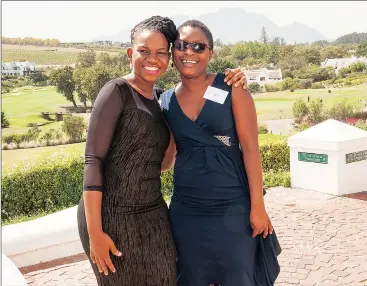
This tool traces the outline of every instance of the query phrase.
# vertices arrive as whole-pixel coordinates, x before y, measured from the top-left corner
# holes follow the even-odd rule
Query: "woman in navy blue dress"
[[[214,283],[223,286],[263,286],[273,285],[279,271],[277,256],[280,252],[280,248],[265,208],[263,196],[261,162],[258,141],[256,110],[251,95],[241,87],[232,87],[224,83],[224,75],[207,72],[208,63],[213,55],[213,38],[207,27],[199,21],[187,21],[178,28],[180,38],[174,43],[173,54],[174,63],[181,75],[181,83],[161,96],[161,105],[164,116],[170,127],[175,143],[170,145],[163,164],[173,164],[176,155],[174,170],[174,188],[169,210],[172,229],[177,251],[177,286],[207,286]]]

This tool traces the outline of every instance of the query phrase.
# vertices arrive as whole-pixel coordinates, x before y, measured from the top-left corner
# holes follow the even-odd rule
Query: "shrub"
[[[263,172],[269,172],[271,171],[276,172],[289,171],[290,166],[289,159],[290,155],[289,154],[289,148],[286,141],[282,141],[274,142],[272,143],[260,144],[260,151],[261,155]]]
[[[299,85],[300,89],[308,89],[312,87],[312,81],[313,83],[312,79],[301,79]]]
[[[72,142],[79,142],[83,139],[84,132],[87,126],[82,117],[78,116],[71,116],[66,118],[65,117],[62,127],[62,131],[66,133],[68,135]]]
[[[82,194],[83,166],[83,160],[82,156],[74,154],[63,154],[50,157],[45,157],[36,164],[22,163],[3,170],[1,200],[2,198],[2,221],[21,215],[34,215],[41,212],[49,212],[64,208],[73,206],[77,204]]]
[[[16,144],[17,148],[20,148],[20,144],[23,143],[27,142],[32,141],[31,135],[28,133],[24,133],[22,134],[11,134],[2,136],[2,139],[4,143],[8,144],[12,144],[12,143]]]
[[[260,124],[258,127],[258,134],[267,134],[269,132],[267,126],[264,124]]]
[[[84,157],[79,153],[74,152],[72,153],[61,153],[50,156],[46,156],[35,163],[23,162],[3,169],[1,198],[2,200],[2,222],[11,220],[20,216],[32,216],[52,212],[78,204],[82,194],[83,184],[83,179]],[[264,174],[264,187],[271,187],[280,185],[285,186],[289,186],[289,149],[284,139],[275,139],[260,145],[260,149]],[[166,199],[171,196],[173,176],[173,170],[162,174],[161,178],[162,186],[162,192]]]
[[[313,82],[311,88],[314,89],[322,89],[326,87],[320,82],[315,82],[314,84]]]
[[[332,106],[328,112],[328,116],[331,118],[336,119],[334,120],[344,121],[348,118],[353,116],[354,114],[354,106],[350,103],[347,102],[345,98],[344,100],[341,101],[336,103]]]
[[[260,93],[261,91],[261,86],[256,82],[252,82],[254,83],[250,83],[248,87],[249,91],[253,94]]]
[[[6,116],[5,112],[2,111],[1,114],[1,128],[8,128],[10,125],[10,123]]]
[[[277,84],[265,84],[264,87],[266,92],[276,92],[281,90],[279,85]]]
[[[309,113],[309,108],[305,100],[301,99],[303,98],[298,98],[294,103],[292,107],[293,116],[294,116],[295,123],[301,123],[304,119]]]
[[[62,138],[62,132],[61,134],[60,130],[55,130],[53,128],[46,132],[45,133],[41,139],[46,141],[46,145],[49,146],[51,140],[61,140]]]
[[[323,103],[319,100],[311,100],[309,107],[309,116],[308,120],[313,123],[318,123],[322,122],[325,118],[323,107]]]
[[[263,179],[263,187],[266,189],[272,187],[282,186],[286,187],[290,187],[291,185],[290,173],[288,172],[271,172],[273,171],[265,173],[264,172]]]
[[[285,79],[281,81],[278,83],[282,91],[289,90],[294,91],[295,89],[299,89],[300,81],[298,78],[285,78]]]
[[[367,120],[358,120],[354,125],[354,126],[366,131],[367,131]]]
[[[303,122],[295,126],[295,128],[294,128],[296,132],[301,132],[313,126],[314,125],[308,122]]]
[[[38,126],[35,126],[30,129],[29,128],[27,135],[28,133],[28,141],[35,141],[37,140],[39,136],[42,131]]]
[[[353,115],[353,117],[359,119],[363,119],[367,120],[367,112],[365,111],[357,111],[359,112],[355,112]]]

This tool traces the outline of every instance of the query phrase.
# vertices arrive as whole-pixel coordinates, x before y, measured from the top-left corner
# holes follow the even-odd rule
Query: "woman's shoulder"
[[[225,81],[224,83],[225,76],[226,77],[224,73],[217,73],[215,77],[215,79],[213,83],[213,86],[220,89],[230,92],[232,91],[232,86],[228,85]]]

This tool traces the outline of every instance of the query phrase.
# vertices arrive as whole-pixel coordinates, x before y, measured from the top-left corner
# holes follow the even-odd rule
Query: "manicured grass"
[[[85,142],[83,143],[60,145],[54,146],[33,148],[25,149],[2,150],[2,167],[8,167],[14,163],[18,163],[24,160],[31,161],[36,164],[38,159],[42,157],[52,156],[56,153],[62,152],[65,153],[69,153],[74,151],[80,153],[80,154],[84,153],[85,147]]]
[[[71,106],[72,104],[61,94],[57,92],[55,88],[50,86],[46,87],[37,87],[27,86],[15,89],[11,93],[3,94],[2,97],[2,109],[6,114],[11,125],[9,129],[3,129],[7,131],[14,127],[27,127],[27,124],[31,122],[43,123],[48,122],[41,117],[41,112],[47,112],[66,111],[60,106]]]
[[[87,51],[84,49],[71,48],[49,47],[25,46],[15,45],[2,45],[2,62],[17,61],[27,61],[33,62],[39,65],[60,65],[71,64],[76,63],[78,53]],[[101,52],[105,52],[111,54],[117,54],[117,51],[96,51],[97,57]]]
[[[254,97],[256,107],[259,121],[278,119],[292,118],[292,106],[295,100],[300,97],[306,100],[310,95],[310,99],[322,99],[326,109],[329,109],[333,104],[346,98],[348,102],[352,103],[359,108],[363,106],[361,103],[358,103],[359,100],[367,100],[367,85],[363,85],[361,86],[357,86],[340,89],[339,88],[331,89],[331,93],[328,93],[328,89],[323,89],[315,90],[311,89],[305,90],[297,90],[293,92],[286,91],[256,94]]]
[[[10,123],[10,128],[2,128],[2,134],[5,135],[17,133],[26,133],[30,128],[26,126],[30,123],[46,124],[39,127],[42,131],[41,135],[50,129],[61,129],[62,122],[50,121],[46,120],[41,117],[41,112],[48,112],[52,113],[57,112],[66,112],[65,107],[72,107],[72,103],[66,100],[66,98],[61,94],[57,92],[53,86],[42,87],[27,86],[15,89],[11,93],[3,94],[2,97],[2,111],[4,111]],[[50,115],[50,119],[54,119],[55,115]],[[78,106],[82,104],[77,101]]]

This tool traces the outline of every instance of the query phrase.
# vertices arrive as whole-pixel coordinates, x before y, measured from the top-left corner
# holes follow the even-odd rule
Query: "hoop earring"
[[[171,65],[172,69],[174,67],[174,63],[172,61]]]

